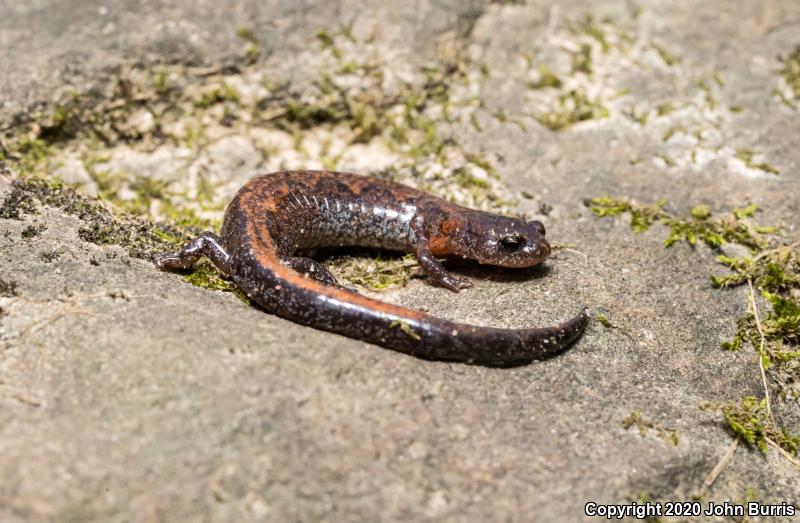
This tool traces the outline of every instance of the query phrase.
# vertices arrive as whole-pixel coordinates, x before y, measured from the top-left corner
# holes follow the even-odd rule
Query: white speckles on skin
[[[301,199],[309,202],[309,197],[318,203],[317,207],[309,207],[307,213],[304,208],[298,218],[303,221],[303,226],[298,228],[300,234],[298,238],[299,248],[312,247],[331,243],[332,238],[341,246],[353,245],[401,250],[408,250],[416,244],[416,235],[411,226],[411,221],[416,217],[416,208],[414,204],[405,203],[393,207],[383,202],[379,203],[361,199],[361,196],[352,196],[349,200],[345,198],[324,198],[325,205],[319,205],[319,200],[314,195],[308,196],[295,189],[286,200]]]

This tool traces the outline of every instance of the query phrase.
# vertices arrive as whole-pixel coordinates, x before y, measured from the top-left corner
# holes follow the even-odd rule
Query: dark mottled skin
[[[294,171],[257,176],[242,187],[227,208],[220,237],[206,231],[177,254],[158,254],[153,261],[162,270],[188,269],[202,256],[208,257],[220,271],[234,280],[250,298],[267,310],[292,321],[366,341],[423,358],[500,366],[520,365],[558,353],[579,337],[589,321],[586,309],[566,323],[551,327],[527,329],[506,329],[474,326],[446,321],[418,311],[378,301],[341,287],[323,265],[295,253],[317,247],[358,245],[413,252],[431,280],[453,290],[471,287],[470,280],[450,274],[436,259],[440,257],[460,257],[503,267],[529,267],[543,262],[551,252],[543,225],[468,209],[397,183],[349,174],[320,171]]]

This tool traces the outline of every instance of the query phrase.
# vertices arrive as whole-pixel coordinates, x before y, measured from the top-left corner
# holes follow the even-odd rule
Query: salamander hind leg
[[[192,268],[203,255],[208,258],[220,272],[227,276],[231,276],[230,256],[222,245],[219,237],[210,232],[204,232],[189,243],[179,253],[158,253],[153,258],[153,262],[159,270],[183,270]]]
[[[329,270],[322,264],[310,258],[304,257],[288,257],[283,259],[283,263],[289,266],[296,271],[304,276],[315,280],[326,285],[343,288]]]

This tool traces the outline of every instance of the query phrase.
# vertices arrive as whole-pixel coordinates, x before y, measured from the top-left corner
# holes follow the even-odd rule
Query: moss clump
[[[735,155],[736,158],[744,162],[745,166],[749,168],[763,171],[768,173],[777,175],[780,173],[779,169],[768,163],[755,161],[754,158],[760,154],[752,149],[738,149]]]
[[[240,95],[238,91],[230,85],[223,83],[222,85],[205,92],[194,103],[195,107],[202,109],[206,109],[216,104],[227,102],[238,104],[240,101]]]
[[[710,403],[703,407],[707,409],[720,410],[731,430],[749,444],[756,447],[762,452],[767,452],[769,442],[776,444],[793,456],[797,455],[800,448],[800,436],[792,436],[785,428],[778,428],[769,417],[766,405],[766,399],[760,399],[749,396],[738,402],[718,403]]]
[[[413,255],[385,258],[379,254],[374,257],[369,256],[343,257],[336,257],[331,260],[331,264],[346,280],[355,285],[361,286],[371,290],[382,290],[406,285],[412,275],[417,264]]]
[[[39,254],[40,258],[43,262],[47,263],[51,263],[59,258],[63,254],[63,250],[54,250],[50,251],[46,251]]]
[[[330,50],[335,57],[340,58],[341,56],[341,51],[337,47],[335,43],[335,37],[329,32],[325,28],[321,28],[317,30],[316,36],[322,48],[326,50]]]
[[[582,90],[573,90],[559,96],[552,110],[547,112],[535,115],[536,120],[546,127],[554,131],[558,131],[580,122],[589,120],[605,118],[609,116],[609,110],[596,100],[591,100]]]
[[[29,239],[33,238],[37,236],[47,229],[46,224],[42,223],[34,224],[25,227],[21,232],[21,237],[24,239]]]
[[[7,298],[19,296],[18,286],[17,282],[8,280],[0,279],[0,297],[5,297]]]
[[[602,217],[616,216],[624,213],[629,212],[631,216],[630,226],[635,232],[640,233],[646,231],[652,224],[666,216],[666,213],[662,210],[667,201],[661,200],[651,205],[639,205],[632,201],[607,197],[597,197],[584,202],[595,215]]]
[[[12,192],[7,198],[14,196],[14,202],[25,202],[25,212],[34,208],[33,202],[57,208],[80,219],[84,223],[78,230],[79,237],[85,241],[102,245],[115,244],[125,248],[132,257],[149,259],[154,254],[174,246],[179,241],[169,242],[164,240],[163,234],[155,234],[156,227],[148,221],[141,218],[128,215],[118,216],[102,205],[60,184],[36,178],[22,178],[12,182]],[[21,212],[21,206],[15,207],[17,213]]]
[[[259,44],[258,40],[254,32],[251,28],[245,27],[239,27],[236,31],[236,36],[245,41],[251,44],[255,45]]]
[[[670,67],[681,62],[680,57],[666,49],[664,46],[657,43],[653,43],[652,45],[664,63],[669,67]]]
[[[474,187],[482,189],[489,189],[489,183],[486,179],[480,178],[474,175],[467,169],[462,167],[455,170],[452,175],[459,185],[465,188],[469,188]]]
[[[602,314],[596,314],[595,319],[605,327],[610,329],[617,328],[617,327],[606,315]]]
[[[595,40],[600,44],[601,48],[604,53],[610,51],[610,46],[608,42],[605,30],[598,24],[596,22],[591,14],[586,14],[578,24],[578,30],[584,33]]]
[[[633,427],[637,428],[641,437],[645,437],[650,430],[655,431],[658,437],[667,442],[677,446],[679,443],[679,439],[677,429],[666,427],[662,427],[659,423],[647,420],[639,412],[633,411],[621,422],[623,428],[627,430]]]
[[[681,241],[694,245],[701,241],[720,253],[716,258],[716,262],[733,272],[727,275],[713,275],[710,280],[715,287],[726,288],[752,283],[772,309],[765,314],[757,317],[753,305],[747,314],[737,319],[737,328],[733,339],[723,344],[724,349],[734,351],[750,344],[756,352],[766,375],[764,387],[776,387],[783,401],[800,396],[800,288],[800,241],[785,246],[778,242],[775,227],[755,225],[751,220],[759,208],[755,205],[733,209],[731,213],[715,217],[707,205],[694,206],[689,216],[679,217],[664,211],[664,201],[650,206],[641,206],[627,199],[595,198],[586,202],[597,216],[614,216],[630,211],[632,228],[637,231],[645,230],[658,221],[669,227],[669,234],[665,241],[667,247]],[[768,439],[794,456],[797,452],[800,436],[793,436],[767,415],[765,403],[752,398],[744,398],[741,402],[717,405],[732,430],[749,443],[765,451]],[[735,243],[750,248],[750,256],[731,257],[721,253],[720,247],[727,243]]]
[[[185,281],[197,286],[212,290],[228,292],[232,292],[245,303],[249,304],[250,300],[238,286],[231,281],[224,279],[219,272],[209,261],[204,259],[199,262],[191,273],[184,276]]]
[[[404,334],[413,339],[417,341],[421,341],[421,337],[412,329],[412,327],[405,322],[401,320],[394,320],[389,325],[390,328],[399,328]]]
[[[0,218],[18,220],[22,219],[23,215],[37,213],[34,196],[26,191],[21,189],[18,184],[14,184],[10,193],[4,199],[0,211]]]
[[[297,123],[303,129],[308,129],[324,123],[334,123],[344,120],[349,116],[346,105],[341,101],[335,103],[305,104],[299,101],[288,101],[286,104],[286,121],[293,123]]]
[[[780,72],[781,75],[793,92],[796,99],[800,97],[800,45],[797,45],[789,55],[781,60],[782,68]]]
[[[768,371],[782,398],[795,397],[800,393],[800,319],[800,242],[786,246],[781,246],[760,251],[754,256],[735,258],[720,255],[716,260],[732,270],[733,274],[722,276],[712,275],[712,283],[719,288],[733,287],[751,282],[759,291],[771,308],[757,323],[753,309],[738,319],[736,331],[731,341],[723,343],[723,348],[729,350],[741,350],[748,342],[757,353],[764,369]]]
[[[733,274],[723,276],[712,275],[712,283],[717,287],[723,288],[737,286],[751,281],[761,290],[774,293],[791,291],[791,289],[800,287],[800,261],[797,246],[792,245],[760,251],[757,256],[735,257],[730,257],[723,255],[717,256],[717,262],[732,270]]]
[[[539,77],[536,81],[529,82],[527,86],[531,89],[556,88],[560,88],[564,82],[556,75],[544,64],[540,64],[538,69]]]
[[[712,218],[710,209],[704,205],[694,207],[688,217],[677,217],[664,210],[667,201],[662,200],[650,205],[642,205],[630,200],[605,197],[588,199],[585,203],[595,215],[602,217],[619,215],[628,212],[631,216],[631,228],[636,232],[644,232],[654,223],[659,222],[669,227],[670,231],[664,242],[665,246],[670,247],[683,240],[693,246],[700,241],[715,249],[726,243],[737,243],[755,249],[762,249],[770,244],[762,235],[776,233],[775,227],[756,226],[747,221],[759,208],[754,205],[741,209],[734,209],[730,214],[717,218]]]
[[[16,191],[15,201],[25,201],[32,206],[34,201],[57,208],[80,219],[84,223],[79,227],[78,234],[82,240],[100,245],[118,245],[126,250],[130,256],[143,259],[151,259],[155,253],[172,251],[179,248],[189,240],[189,229],[180,225],[168,224],[155,225],[144,219],[130,215],[117,216],[100,204],[91,200],[71,189],[39,179],[19,179],[13,183],[12,195]],[[248,299],[236,285],[223,279],[208,261],[202,261],[192,274],[186,275],[186,280],[201,287],[233,292],[244,301],[250,303]],[[48,255],[47,262],[56,259],[58,255]],[[196,225],[196,220],[189,219],[188,224]],[[36,235],[45,227],[36,228]]]

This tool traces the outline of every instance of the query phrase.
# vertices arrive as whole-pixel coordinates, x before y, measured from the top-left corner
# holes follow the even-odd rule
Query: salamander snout
[[[545,227],[543,223],[537,220],[533,220],[529,222],[528,223],[528,227],[529,226],[538,232],[541,236],[545,236],[546,232],[546,231]]]
[[[532,234],[526,234],[523,232],[517,232],[510,234],[500,235],[496,243],[497,252],[494,258],[490,263],[498,266],[519,268],[532,266],[541,263],[549,256],[551,249],[549,244],[543,235],[534,230]]]
[[[507,218],[495,218],[489,223],[482,224],[482,240],[477,252],[477,258],[480,263],[513,268],[520,268],[533,266],[541,263],[550,255],[551,249],[549,244],[545,238],[545,227],[541,222],[537,221],[526,222],[519,220]]]

